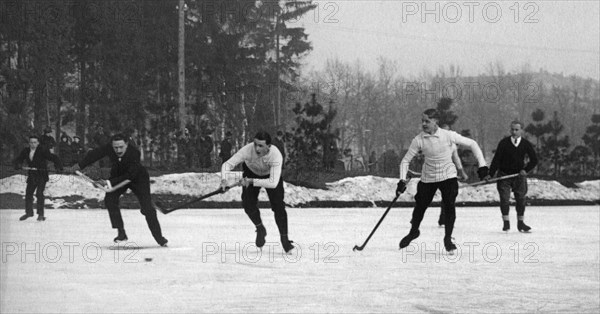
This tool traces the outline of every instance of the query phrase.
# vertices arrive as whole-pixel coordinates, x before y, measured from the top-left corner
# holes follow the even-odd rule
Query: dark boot
[[[28,219],[29,217],[33,217],[33,214],[29,215],[31,214],[26,214],[22,216],[18,219],[21,221]]]
[[[41,222],[46,220],[46,218],[42,215],[38,215],[37,221],[40,221]]]
[[[118,229],[118,233],[117,237],[114,238],[114,242],[117,243],[123,241],[127,241],[128,239],[127,235],[126,234],[124,229]]]
[[[408,235],[403,238],[400,242],[399,244],[399,248],[402,249],[408,246],[411,242],[413,240],[419,237],[420,235],[420,231],[411,229],[411,230]]]
[[[447,235],[444,239],[444,244],[446,251],[451,252],[457,249],[456,245],[452,242],[452,238],[448,236]]]
[[[289,240],[287,235],[282,235],[281,237],[281,241],[283,248],[286,253],[288,253],[293,249],[296,247],[292,244],[294,242]]]
[[[506,231],[506,232],[510,230],[510,222],[508,220],[504,220],[503,223],[503,227],[502,231]]]
[[[519,220],[518,223],[517,228],[519,232],[529,233],[531,229],[531,227],[530,227],[523,222],[523,220]]]
[[[267,234],[265,227],[261,224],[257,226],[256,233],[257,233],[255,243],[258,248],[262,248],[264,245],[266,241],[265,238]]]
[[[166,238],[162,237],[161,239],[157,240],[157,243],[162,247],[167,247],[168,240]]]

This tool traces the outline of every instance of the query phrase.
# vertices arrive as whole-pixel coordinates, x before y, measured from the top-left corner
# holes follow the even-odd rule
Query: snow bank
[[[285,199],[287,203],[293,206],[315,201],[361,201],[372,202],[393,200],[398,179],[378,177],[371,175],[347,178],[327,184],[328,190],[312,189],[285,183]],[[219,187],[220,181],[220,173],[184,173],[180,174],[170,174],[152,178],[152,194],[167,194],[191,196],[199,196],[213,191]],[[577,184],[578,188],[568,188],[555,181],[546,181],[535,179],[529,179],[529,188],[528,197],[532,199],[545,200],[574,200],[595,201],[600,199],[600,180],[582,182]],[[46,189],[46,195],[54,200],[48,199],[48,205],[57,208],[65,203],[60,198],[71,196],[79,196],[85,199],[102,200],[105,194],[77,176],[69,175],[50,175],[50,181]],[[456,202],[497,202],[499,199],[495,184],[473,187],[469,187],[461,183]],[[0,180],[0,193],[13,193],[21,195],[25,194],[26,177],[22,175],[15,175]],[[220,202],[227,202],[240,201],[241,187],[235,187],[229,192],[213,196],[209,201]],[[419,179],[413,179],[409,184],[406,192],[401,195],[399,201],[413,201]],[[268,201],[267,193],[262,189],[258,200]],[[438,191],[433,201],[441,201],[441,196]]]

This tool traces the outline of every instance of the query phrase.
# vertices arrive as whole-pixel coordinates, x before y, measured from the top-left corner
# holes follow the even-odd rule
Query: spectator
[[[80,161],[83,156],[84,152],[84,148],[81,142],[80,141],[80,137],[76,136],[73,137],[73,141],[71,144],[72,159],[72,163],[76,163]]]
[[[219,157],[221,158],[222,162],[223,163],[229,159],[231,158],[232,143],[231,142],[232,133],[228,130],[225,135],[225,139],[221,142],[220,146],[220,150]]]
[[[69,166],[73,165],[72,164],[73,158],[72,148],[70,142],[70,138],[64,132],[61,136],[59,145],[58,146],[59,151],[59,156],[64,165]]]
[[[43,134],[40,138],[40,141],[39,146],[42,148],[48,149],[51,153],[54,153],[54,147],[56,146],[56,142],[54,138],[51,136],[52,130],[50,126],[46,126],[45,130],[44,128]]]
[[[272,144],[276,146],[279,150],[282,156],[282,163],[283,161],[282,167],[284,167],[286,162],[287,148],[286,150],[285,142],[283,136],[283,132],[278,130],[277,135],[274,139],[273,138]]]

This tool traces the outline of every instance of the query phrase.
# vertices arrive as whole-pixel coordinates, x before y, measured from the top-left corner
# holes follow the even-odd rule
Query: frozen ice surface
[[[478,207],[458,208],[454,237],[459,249],[453,257],[443,252],[443,229],[437,226],[438,207],[429,209],[421,228],[421,236],[404,250],[398,251],[398,242],[408,232],[411,208],[393,208],[363,251],[352,252],[353,245],[362,244],[383,213],[385,208],[318,208],[288,209],[290,236],[300,247],[294,255],[283,255],[271,209],[261,211],[267,230],[267,244],[261,253],[253,246],[255,231],[242,209],[183,210],[159,217],[170,247],[161,249],[153,240],[142,216],[137,210],[122,210],[130,242],[116,246],[111,242],[117,231],[111,229],[106,210],[47,209],[47,221],[39,223],[33,219],[17,221],[23,210],[0,210],[0,239],[2,247],[0,312],[87,313],[212,312],[475,312],[494,313],[553,312],[596,313],[600,312],[600,212],[598,206],[574,206],[570,207],[527,207],[526,221],[534,230],[529,234],[516,232],[515,208],[511,208],[512,229],[507,234],[501,231],[501,219],[498,207]]]

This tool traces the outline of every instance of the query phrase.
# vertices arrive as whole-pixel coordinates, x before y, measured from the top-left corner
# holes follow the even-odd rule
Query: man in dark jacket
[[[33,193],[36,192],[38,221],[45,221],[44,210],[44,203],[45,199],[44,192],[46,184],[49,180],[47,165],[47,160],[52,161],[59,172],[63,170],[62,164],[58,156],[52,153],[45,147],[40,146],[40,141],[38,136],[33,135],[29,137],[29,147],[23,149],[14,161],[15,169],[20,169],[25,160],[29,168],[27,182],[25,197],[25,215],[19,217],[21,221],[33,216]]]
[[[140,161],[140,151],[132,145],[128,145],[128,137],[121,134],[115,134],[111,139],[110,143],[97,148],[87,153],[83,160],[73,167],[73,171],[82,169],[102,158],[108,157],[112,163],[110,178],[106,183],[110,186],[115,186],[125,180],[130,180],[130,183],[112,192],[107,192],[105,198],[105,202],[113,228],[118,229],[118,234],[114,241],[117,242],[128,240],[125,230],[119,206],[119,199],[129,188],[136,195],[141,207],[141,212],[145,217],[149,228],[154,238],[159,245],[166,246],[168,241],[163,236],[156,212],[151,199],[149,175],[145,167],[143,167]]]
[[[537,165],[538,161],[533,145],[527,140],[522,137],[522,123],[516,120],[511,122],[510,131],[511,135],[501,140],[498,145],[490,167],[490,176],[493,176],[497,171],[497,177],[515,174],[519,174],[519,176],[498,181],[497,188],[500,198],[500,207],[503,220],[503,231],[507,231],[510,229],[509,214],[510,194],[512,189],[516,203],[516,209],[518,221],[517,228],[519,232],[530,232],[531,228],[524,223],[525,199],[527,192],[527,174]],[[527,164],[523,163],[526,155],[529,160]]]
[[[56,142],[54,138],[52,137],[51,132],[52,134],[52,130],[49,125],[43,130],[43,135],[39,138],[39,142],[41,147],[47,149],[51,152],[53,152],[54,147],[56,146]]]
[[[231,141],[232,133],[228,130],[225,135],[225,139],[221,142],[220,147],[220,151],[219,156],[221,159],[223,164],[224,163],[231,157],[231,155],[232,146]]]

